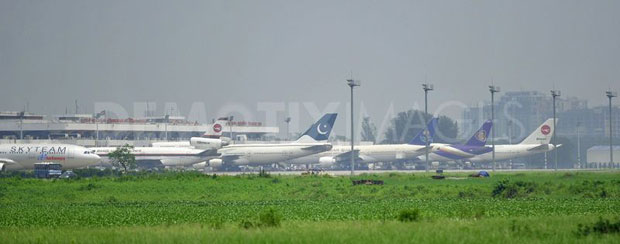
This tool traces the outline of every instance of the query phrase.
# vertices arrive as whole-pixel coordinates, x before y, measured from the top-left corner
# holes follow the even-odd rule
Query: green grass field
[[[620,221],[620,172],[556,172],[497,173],[488,178],[470,178],[463,174],[446,174],[447,180],[433,180],[425,173],[361,175],[352,179],[376,179],[385,181],[385,185],[351,185],[351,177],[309,176],[279,176],[259,177],[255,175],[229,176],[214,176],[194,173],[177,173],[147,174],[136,176],[86,178],[71,180],[46,180],[14,178],[0,178],[0,243],[35,242],[65,243],[72,241],[79,243],[98,242],[184,242],[234,242],[238,243],[253,242],[279,243],[300,242],[431,242],[436,243],[455,242],[472,243],[487,242],[500,243],[544,242],[563,243],[604,242],[617,243],[620,238],[615,223]],[[600,218],[611,221],[603,230],[585,234],[578,225],[593,226]],[[416,210],[418,214],[408,222],[399,222],[399,215],[406,210]]]

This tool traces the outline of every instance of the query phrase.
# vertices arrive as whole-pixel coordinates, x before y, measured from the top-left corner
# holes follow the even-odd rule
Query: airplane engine
[[[192,165],[194,169],[203,169],[207,166],[207,162],[206,161],[204,162],[197,163]]]
[[[320,158],[319,159],[319,166],[322,167],[329,167],[333,166],[336,162],[336,159],[333,157],[322,157]]]
[[[223,163],[222,159],[212,159],[208,161],[208,164],[210,167],[217,168],[221,167]]]
[[[190,140],[190,145],[198,149],[218,149],[222,147],[223,146],[228,145],[228,142],[220,139],[209,138],[193,137]]]

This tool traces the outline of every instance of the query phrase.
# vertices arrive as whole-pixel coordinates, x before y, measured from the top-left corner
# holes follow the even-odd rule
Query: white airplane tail
[[[222,117],[224,118],[218,118],[213,124],[203,135],[203,137],[212,138],[220,138],[222,135],[222,131],[223,125],[225,125],[229,122],[227,117]]]
[[[553,135],[554,135],[554,128],[553,119],[548,119],[542,124],[532,133],[521,142],[520,144],[549,144]],[[556,118],[556,122],[557,124],[557,120]]]

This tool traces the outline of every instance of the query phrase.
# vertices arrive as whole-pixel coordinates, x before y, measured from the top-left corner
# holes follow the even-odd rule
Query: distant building
[[[601,145],[599,146],[593,146],[587,150],[587,158],[588,168],[594,168],[603,167],[607,168],[612,166],[607,165],[610,161],[610,155],[609,146],[607,145],[605,146]],[[614,164],[620,164],[620,146],[613,146],[614,158]],[[616,168],[620,165],[614,165],[613,167]]]
[[[214,125],[188,121],[183,116],[153,117],[135,119],[131,118],[123,119],[102,119],[90,114],[61,115],[48,120],[44,115],[37,115],[26,113],[22,116],[21,112],[0,112],[0,139],[14,139],[19,138],[22,131],[25,139],[95,139],[98,132],[100,140],[164,140],[166,136],[170,140],[184,140],[194,136],[201,136]],[[230,136],[231,126],[233,135],[243,135],[252,140],[259,140],[265,135],[279,133],[279,128],[265,126],[260,122],[233,121],[223,123],[220,128],[225,136]]]
[[[496,100],[495,109],[495,120],[494,128],[497,140],[504,140],[516,143],[529,134],[547,119],[553,117],[553,100],[549,94],[536,91],[518,91],[504,93]],[[576,137],[579,128],[580,136],[609,137],[609,111],[607,106],[588,108],[588,101],[572,97],[559,97],[556,101],[556,114],[558,119],[557,130],[558,135]],[[482,106],[473,106],[464,110],[461,128],[468,129],[472,131],[478,128],[483,121],[491,118],[491,110],[489,102],[485,102]],[[613,131],[615,137],[620,137],[620,111],[619,107],[613,107]]]

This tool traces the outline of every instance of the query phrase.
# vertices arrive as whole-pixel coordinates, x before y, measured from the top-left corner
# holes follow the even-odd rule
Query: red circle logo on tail
[[[551,131],[551,130],[550,126],[546,125],[544,125],[541,127],[541,131],[544,135],[548,135]]]
[[[223,127],[219,124],[214,124],[213,127],[214,132],[218,133],[221,132],[222,128]]]

